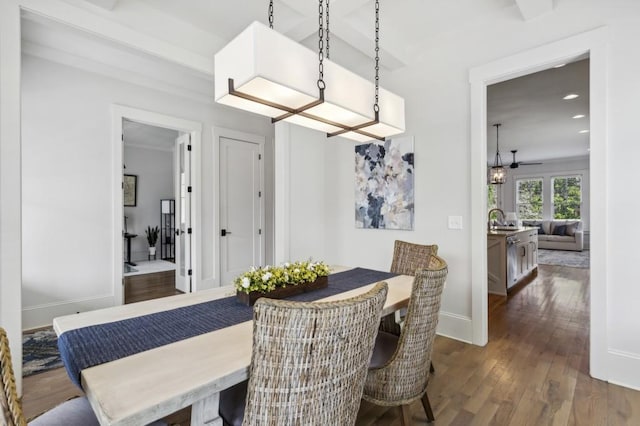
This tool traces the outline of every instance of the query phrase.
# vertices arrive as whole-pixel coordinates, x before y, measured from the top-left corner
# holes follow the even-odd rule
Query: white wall
[[[543,219],[552,219],[551,192],[551,178],[558,176],[580,175],[582,178],[582,200],[581,217],[583,224],[583,230],[589,231],[590,216],[589,212],[590,200],[590,188],[589,157],[552,160],[545,160],[543,164],[522,166],[516,169],[507,169],[507,180],[504,184],[499,186],[502,200],[501,207],[505,212],[515,212],[515,180],[522,178],[543,178]]]
[[[640,108],[640,80],[636,70],[640,69],[640,52],[637,48],[637,42],[640,38],[640,4],[636,2],[627,2],[635,4],[633,8],[621,8],[618,19],[612,23],[609,69],[609,88],[608,117],[610,128],[608,154],[608,200],[594,200],[594,202],[607,202],[609,212],[608,233],[605,244],[610,260],[607,279],[608,317],[607,325],[610,357],[609,363],[614,381],[640,389],[640,317],[637,310],[640,305],[640,288],[637,284],[637,271],[635,267],[638,263],[637,244],[639,235],[637,228],[628,226],[635,222],[640,206],[640,197],[635,196],[633,185],[640,180],[640,169],[629,162],[640,156],[640,146],[637,142],[637,112]]]
[[[139,235],[131,240],[131,261],[148,260],[148,245],[145,232],[148,226],[155,227],[160,227],[160,199],[175,199],[174,190],[174,159],[173,152],[147,148],[127,146],[125,142],[124,151],[124,164],[126,165],[125,174],[137,175],[137,205],[133,207],[124,207],[124,214],[127,218],[127,232]],[[160,259],[160,244],[158,242],[156,259]]]
[[[211,127],[215,125],[264,135],[270,143],[273,138],[273,126],[266,119],[210,104],[204,104],[108,78],[23,54],[22,84],[23,250],[23,328],[30,328],[50,323],[53,317],[112,305],[114,287],[112,238],[119,230],[112,229],[112,202],[111,195],[114,165],[121,161],[112,158],[111,104],[120,104],[201,122],[203,126],[201,167],[202,171],[202,222],[201,237],[202,267],[199,272],[202,288],[217,285],[217,273],[214,269],[214,240],[217,236],[213,220],[216,210],[214,203],[214,177],[218,170],[213,154]],[[267,172],[272,173],[271,158],[266,158]],[[139,186],[139,197],[146,197]],[[266,196],[273,192],[268,187]],[[270,240],[266,247],[273,247]]]
[[[640,286],[636,285],[637,233],[628,225],[640,209],[640,197],[630,196],[629,187],[640,178],[640,169],[628,166],[628,160],[640,154],[634,112],[640,110],[640,81],[635,70],[640,69],[640,53],[635,44],[640,38],[640,3],[629,1],[564,0],[556,3],[554,12],[525,23],[508,12],[479,18],[474,26],[457,31],[453,22],[452,31],[439,38],[430,49],[422,52],[421,62],[383,77],[383,85],[405,97],[406,107],[407,135],[415,136],[416,210],[415,230],[411,232],[363,230],[355,229],[353,214],[353,145],[347,142],[327,141],[325,145],[325,203],[333,207],[327,210],[324,234],[327,238],[319,242],[318,252],[324,251],[331,262],[387,269],[391,259],[393,240],[397,238],[424,243],[437,243],[440,247],[439,253],[449,262],[449,275],[444,293],[439,331],[465,341],[471,340],[471,305],[470,160],[470,95],[468,77],[471,68],[553,41],[605,25],[609,28],[610,40],[607,76],[609,132],[605,158],[591,161],[607,161],[608,178],[607,199],[594,201],[608,204],[606,246],[610,261],[607,267],[607,347],[608,357],[605,379],[640,389],[640,317],[636,314],[640,301]],[[446,229],[448,215],[463,215],[464,230],[460,231]],[[292,176],[297,186],[304,187],[303,178],[316,187],[320,178],[311,172]],[[304,223],[291,220],[289,232],[292,238],[303,233]],[[292,148],[288,161],[294,165],[298,160]],[[290,204],[295,205],[297,194],[292,190]],[[290,146],[299,142],[291,139]]]
[[[279,172],[284,174],[278,179],[281,183],[286,178],[286,188],[282,184],[276,197],[276,216],[284,220],[276,225],[277,231],[286,231],[275,240],[278,247],[286,247],[286,252],[276,256],[276,263],[291,261],[305,260],[310,258],[332,262],[331,257],[325,250],[326,241],[333,237],[327,231],[330,227],[325,223],[329,216],[326,211],[334,208],[333,203],[327,201],[325,176],[331,173],[326,167],[325,149],[326,137],[322,133],[280,121],[277,125],[277,136],[278,142],[275,147],[275,155],[281,160],[286,156],[296,160],[290,162],[286,161],[277,167]]]
[[[436,156],[428,155],[416,146],[415,164],[416,182],[426,182],[425,186],[417,184],[415,195],[416,215],[414,231],[376,230],[355,228],[355,142],[340,138],[327,139],[323,133],[284,123],[278,125],[276,149],[276,161],[286,158],[286,178],[286,183],[276,182],[277,189],[286,186],[289,199],[281,204],[276,196],[276,214],[288,215],[288,235],[281,240],[276,239],[276,243],[288,244],[288,255],[278,261],[303,259],[310,256],[332,264],[355,265],[380,270],[389,270],[392,257],[394,240],[398,239],[425,244],[437,243],[450,266],[450,277],[448,282],[460,280],[460,271],[466,269],[461,255],[455,252],[455,247],[463,242],[464,233],[460,231],[445,231],[445,235],[439,237],[447,222],[446,216],[441,222],[430,221],[430,211],[439,201],[430,200],[429,189],[437,184],[439,178],[432,173],[440,159]],[[471,316],[458,314],[470,309],[470,300],[454,286],[447,284],[438,333],[456,337],[466,341],[471,341]]]
[[[17,5],[1,1],[0,6],[0,185],[0,323],[7,331],[10,347],[18,392],[21,391],[22,380],[21,373],[22,357],[21,284],[22,278],[21,267],[22,263],[21,246],[21,181],[20,106],[20,11]]]

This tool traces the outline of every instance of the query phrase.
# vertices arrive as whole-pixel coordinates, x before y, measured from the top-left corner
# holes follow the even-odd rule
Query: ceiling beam
[[[308,37],[313,34],[318,34],[318,17],[314,18],[306,18],[292,25],[287,28],[277,28],[278,31],[295,41],[299,43],[306,39]]]
[[[525,21],[533,19],[553,11],[553,0],[516,0],[519,9]]]
[[[374,37],[362,33],[343,20],[336,20],[335,24],[332,24],[332,30],[337,36],[357,50],[369,57],[373,60],[375,58],[374,41]],[[405,66],[407,62],[395,53],[393,54],[381,46],[380,58],[381,56],[384,67],[391,70],[399,69]],[[374,26],[372,21],[372,29],[371,34],[374,34],[373,28]],[[384,44],[381,40],[382,46]]]
[[[331,0],[330,19],[330,32],[355,49],[373,60],[375,55],[374,48],[374,36],[373,8],[372,11],[371,30],[370,34],[363,34],[348,23],[349,15],[367,4],[371,0],[353,0],[348,2],[336,0]],[[281,2],[307,18],[283,30],[283,34],[296,41],[301,42],[310,36],[318,34],[318,20],[317,15],[311,15],[317,12],[317,5],[310,9],[307,3],[302,3],[296,0],[283,0]],[[391,53],[382,46],[381,51],[385,68],[393,70],[406,66],[407,59]]]

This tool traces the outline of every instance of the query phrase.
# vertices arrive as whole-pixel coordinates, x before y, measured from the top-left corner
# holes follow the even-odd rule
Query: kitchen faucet
[[[492,208],[488,213],[488,230],[491,230],[492,226],[491,225],[491,214],[495,211],[500,213],[501,219],[500,221],[497,221],[497,224],[504,224],[505,218],[505,216],[504,211],[498,208]]]

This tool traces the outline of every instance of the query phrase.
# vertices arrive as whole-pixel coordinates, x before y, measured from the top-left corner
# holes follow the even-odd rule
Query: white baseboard
[[[611,348],[608,352],[609,357],[608,361],[609,379],[609,383],[618,385],[640,391],[640,355],[623,351],[611,350]]]
[[[114,299],[113,295],[104,295],[93,298],[70,300],[28,307],[22,309],[22,326],[23,330],[27,330],[51,325],[54,318],[61,316],[79,313],[114,306]]]
[[[473,331],[471,318],[447,312],[440,311],[439,320],[437,330],[437,334],[467,343],[472,343],[472,337]]]

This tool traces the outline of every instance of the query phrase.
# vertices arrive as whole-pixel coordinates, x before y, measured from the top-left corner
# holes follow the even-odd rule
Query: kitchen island
[[[499,227],[490,229],[487,234],[488,284],[488,291],[493,294],[506,295],[509,289],[537,270],[537,258],[538,242],[537,227]]]

